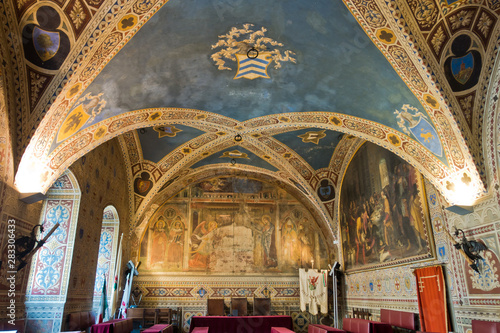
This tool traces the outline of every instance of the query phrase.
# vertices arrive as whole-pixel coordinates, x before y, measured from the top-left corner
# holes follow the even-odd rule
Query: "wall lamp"
[[[486,245],[482,241],[468,240],[465,235],[464,230],[455,228],[454,236],[459,238],[459,241],[454,244],[454,246],[465,258],[471,268],[478,273],[481,274],[478,267],[479,261],[484,259],[479,253],[488,249]]]
[[[35,225],[32,230],[29,236],[23,236],[15,240],[14,244],[15,246],[15,254],[16,260],[20,263],[17,267],[17,272],[23,268],[27,265],[28,261],[46,242],[49,237],[53,234],[60,224],[56,223],[43,239],[37,240],[36,234],[35,232],[38,227],[40,230],[40,235],[42,235],[44,230],[42,225]],[[9,261],[8,270],[14,270]]]

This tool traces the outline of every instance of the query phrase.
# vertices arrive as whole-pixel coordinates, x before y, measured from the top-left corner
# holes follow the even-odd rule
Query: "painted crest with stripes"
[[[283,49],[283,44],[266,36],[267,29],[263,27],[257,30],[253,30],[253,24],[246,23],[241,27],[233,27],[225,34],[219,36],[217,43],[212,45],[212,49],[218,49],[218,51],[212,54],[211,58],[219,70],[235,70],[231,63],[237,61],[237,72],[233,79],[247,78],[252,80],[258,78],[270,78],[267,69],[270,64],[274,63],[273,68],[277,69],[281,68],[283,62],[287,62],[296,63],[295,52]]]
[[[267,68],[272,61],[270,52],[263,52],[258,54],[257,58],[250,58],[245,54],[236,54],[238,66],[237,72],[234,79],[238,79],[242,78],[253,79],[260,77],[266,78],[270,78],[267,72]]]

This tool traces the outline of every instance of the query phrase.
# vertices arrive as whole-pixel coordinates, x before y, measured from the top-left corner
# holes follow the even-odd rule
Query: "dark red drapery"
[[[419,308],[421,327],[422,332],[430,332],[449,333],[449,318],[447,309],[446,294],[446,288],[442,268],[441,266],[430,266],[432,267],[427,267],[415,269],[414,273],[416,277],[417,285],[418,304]]]

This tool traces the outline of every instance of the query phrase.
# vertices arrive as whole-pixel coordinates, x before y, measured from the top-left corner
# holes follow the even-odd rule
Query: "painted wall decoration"
[[[319,185],[317,189],[317,193],[322,202],[328,202],[334,199],[335,197],[335,189],[332,183],[329,179],[326,178],[321,180]]]
[[[71,213],[73,210],[73,200],[51,199],[46,200],[46,207],[44,219],[44,232],[43,237],[58,222],[60,225],[51,236],[50,240],[40,249],[36,255],[37,260],[36,263],[33,283],[31,291],[31,295],[60,295],[63,282],[63,272],[69,235],[71,218]]]
[[[137,177],[134,181],[134,192],[139,195],[142,196],[146,196],[149,192],[153,186],[153,182],[151,179],[151,175],[147,172],[142,172],[139,177]]]
[[[40,218],[40,222],[44,227],[42,238],[49,232],[56,223],[60,224],[44,245],[38,251],[33,257],[29,276],[28,287],[26,294],[26,310],[27,316],[26,333],[45,332],[57,333],[61,331],[62,319],[68,292],[71,271],[74,267],[72,258],[74,253],[80,255],[74,249],[75,236],[77,224],[78,211],[80,206],[80,196],[77,182],[72,173],[68,171],[53,184],[48,193],[48,197],[44,202]],[[47,302],[57,302],[47,311],[46,306]]]
[[[59,13],[53,8],[49,6],[41,6],[31,18],[23,28],[23,46],[26,59],[35,65],[48,70],[58,70],[68,55],[70,48],[69,32]]]
[[[141,242],[140,261],[144,264],[139,268],[146,272],[193,272],[222,273],[296,273],[299,267],[327,267],[328,252],[324,239],[317,224],[307,210],[291,196],[274,186],[257,180],[233,177],[235,178],[215,178],[199,182],[161,206],[151,218]]]
[[[339,216],[344,257],[344,266],[348,270],[367,269],[418,260],[431,258],[434,252],[428,231],[428,212],[424,194],[422,177],[418,171],[398,157],[385,149],[370,143],[365,143],[354,156],[346,172],[341,187],[339,209]]]
[[[453,55],[451,55],[445,60],[444,69],[447,79],[453,91],[458,92],[472,88],[477,84],[481,72],[482,62],[481,56],[476,43],[473,43],[470,36],[463,34],[455,38],[452,43],[451,48]]]
[[[103,284],[105,279],[107,280],[107,285],[110,286],[111,284],[108,279],[109,277],[111,262],[113,258],[112,255],[112,250],[114,239],[114,227],[103,226],[101,230],[101,234],[99,248],[99,256],[97,262],[96,276],[96,280],[94,286],[94,296],[101,296]]]

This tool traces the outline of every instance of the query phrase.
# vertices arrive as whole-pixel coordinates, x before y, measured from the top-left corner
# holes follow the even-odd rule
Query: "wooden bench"
[[[66,326],[66,331],[86,331],[90,327],[96,322],[96,318],[94,313],[90,311],[84,311],[82,312],[77,312],[68,314]]]
[[[410,312],[399,311],[386,309],[381,309],[380,316],[380,321],[388,324],[397,328],[402,328],[414,331],[418,329],[417,322],[416,318],[417,314]]]
[[[343,328],[346,332],[351,333],[394,333],[391,325],[384,323],[369,320],[357,318],[343,318]]]
[[[500,322],[494,322],[490,321],[478,320],[473,319],[472,322],[472,333],[500,333]]]

